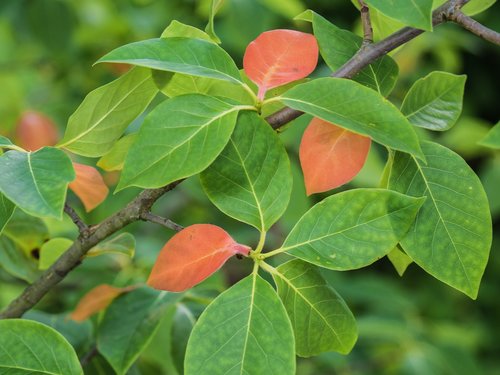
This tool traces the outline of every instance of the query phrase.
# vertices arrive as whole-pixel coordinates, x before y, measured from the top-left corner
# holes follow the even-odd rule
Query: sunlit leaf
[[[73,243],[72,240],[65,238],[52,238],[52,239],[43,244],[40,250],[39,269],[44,270],[50,267]]]
[[[479,143],[481,145],[492,148],[496,149],[500,149],[500,122],[498,122],[487,134]]]
[[[16,133],[19,145],[23,148],[29,151],[35,151],[46,146],[54,146],[57,142],[59,138],[57,127],[53,121],[45,115],[39,112],[33,111],[27,111],[22,113],[16,129]]]
[[[407,25],[417,28],[430,31],[432,30],[432,10],[433,0],[417,0],[419,1],[411,0],[365,0],[368,5],[373,7],[389,17],[402,22]]]
[[[135,252],[135,246],[136,242],[134,236],[129,233],[122,233],[110,239],[101,242],[92,248],[87,252],[85,256],[88,257],[98,256],[104,254],[120,254],[128,256],[132,258]]]
[[[137,133],[131,133],[119,139],[107,153],[101,157],[97,163],[97,166],[108,172],[113,171],[117,171],[122,170],[125,160],[127,154],[130,148],[137,138]]]
[[[22,210],[16,209],[7,225],[5,226],[3,234],[8,237],[18,245],[28,256],[35,250],[39,250],[46,241],[50,239],[50,235],[49,230],[44,221],[36,217],[31,216],[27,214]]]
[[[109,192],[109,190],[98,170],[90,166],[77,163],[73,163],[73,167],[75,171],[76,177],[74,181],[69,184],[69,188],[74,192],[83,203],[87,212],[91,211],[102,203],[106,198]]]
[[[393,265],[399,275],[399,276],[403,276],[407,268],[414,261],[404,252],[403,252],[399,246],[396,246],[392,251],[387,254],[387,256],[389,260]]]
[[[314,71],[318,60],[318,46],[316,40],[313,35],[292,30],[273,30],[262,33],[253,41],[248,46],[244,54],[243,64],[246,75],[259,87],[258,98],[263,99],[266,91],[275,87],[297,80],[304,78]]]
[[[186,228],[172,237],[166,244],[161,251],[149,277],[147,284],[157,289],[178,292],[188,289],[199,283],[215,272],[231,257],[237,254],[247,256],[251,248],[247,246],[236,243],[227,232],[217,226],[208,224],[195,224]]]
[[[165,29],[161,35],[161,38],[170,38],[177,37],[192,38],[201,39],[213,42],[212,38],[208,34],[201,30],[197,28],[190,25],[187,25],[177,21],[178,20],[173,20],[166,29]]]
[[[300,159],[301,165],[304,175],[306,190],[308,195],[333,189],[346,183],[353,179],[362,168],[366,160],[370,147],[371,142],[370,138],[354,133],[318,118],[314,118],[304,132],[300,146]]]

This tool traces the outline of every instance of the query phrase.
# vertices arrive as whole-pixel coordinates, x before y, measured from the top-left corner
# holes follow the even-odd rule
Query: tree
[[[296,356],[308,357],[331,351],[349,354],[357,339],[356,320],[344,301],[326,280],[320,268],[345,271],[363,268],[386,255],[401,275],[412,261],[431,275],[475,300],[489,255],[492,232],[489,205],[480,179],[459,155],[437,143],[421,139],[415,129],[449,130],[461,115],[465,76],[436,71],[414,82],[399,108],[386,99],[397,82],[398,66],[388,53],[443,22],[454,22],[482,38],[499,45],[500,35],[465,15],[485,9],[491,2],[447,1],[432,11],[432,1],[387,8],[387,2],[359,1],[363,38],[336,26],[314,11],[306,11],[296,18],[311,24],[314,35],[290,30],[265,31],[246,48],[242,73],[221,46],[214,30],[214,17],[222,2],[212,1],[209,23],[205,31],[173,21],[160,38],[137,42],[116,48],[97,62],[128,64],[134,67],[116,80],[91,92],[69,119],[64,136],[56,145],[49,120],[28,112],[18,126],[19,145],[2,136],[0,145],[6,152],[0,157],[1,227],[8,235],[2,236],[3,247],[16,255],[15,223],[47,217],[61,219],[64,211],[78,228],[79,236],[73,243],[66,238],[52,238],[41,247],[39,266],[47,269],[38,277],[26,276],[28,270],[17,271],[32,283],[0,313],[4,347],[20,347],[13,357],[11,353],[0,354],[0,365],[14,370],[19,367],[65,374],[83,372],[73,349],[61,335],[44,325],[20,318],[86,258],[110,252],[130,253],[134,240],[128,233],[114,234],[135,221],[149,221],[179,232],[164,245],[146,284],[121,286],[99,285],[82,298],[71,317],[78,322],[104,310],[98,326],[96,345],[84,362],[99,352],[116,373],[126,373],[153,337],[165,314],[171,314],[172,330],[182,341],[176,351],[178,370],[188,374],[237,372],[294,374]],[[388,157],[379,188],[352,189],[328,196],[305,213],[276,249],[263,252],[268,231],[284,213],[290,201],[292,177],[287,153],[278,135],[288,123],[304,114],[314,116],[301,140],[300,159],[308,195],[329,191],[350,181],[364,166],[371,143],[387,147]],[[195,224],[185,227],[151,212],[155,202],[190,177],[199,174],[205,194],[221,212],[260,231],[259,242],[254,246],[238,243],[221,227],[210,224]],[[143,189],[127,206],[94,225],[88,225],[65,200],[68,186],[90,211],[104,201],[108,192],[97,169],[72,161],[66,152],[99,160],[96,164],[105,170],[121,170],[117,191],[135,186]],[[205,296],[189,291],[219,269],[232,255],[249,258],[254,267],[250,274],[214,298],[193,326],[195,315],[185,304]],[[374,43],[371,19],[375,14],[378,20],[388,17],[407,26]],[[167,98],[150,110],[138,132],[123,136],[129,124],[146,110],[161,91]],[[307,79],[317,65],[318,52],[332,72],[330,77]],[[45,139],[30,139],[32,122],[43,123]],[[483,142],[498,148],[497,126]],[[282,254],[291,256],[293,260],[282,262]],[[39,352],[40,362],[28,353]],[[43,346],[36,337],[47,339]]]

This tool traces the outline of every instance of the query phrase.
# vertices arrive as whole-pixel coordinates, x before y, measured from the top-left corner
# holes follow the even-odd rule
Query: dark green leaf
[[[184,359],[189,337],[197,319],[187,305],[181,303],[177,305],[177,309],[175,313],[172,329],[172,340],[173,344],[171,350],[175,365],[179,374],[184,374]]]
[[[11,218],[13,214],[15,209],[15,205],[2,194],[0,192],[0,234],[2,233],[4,228]]]
[[[6,236],[0,236],[0,266],[9,274],[15,277],[23,280],[29,283],[31,283],[36,280],[39,275],[37,264],[36,260],[28,254],[23,251],[16,243]]]

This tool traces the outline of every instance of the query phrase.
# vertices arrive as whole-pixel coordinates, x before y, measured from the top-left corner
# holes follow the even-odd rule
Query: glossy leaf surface
[[[212,224],[195,224],[184,229],[172,237],[166,244],[161,251],[149,277],[147,284],[157,289],[177,292],[186,290],[199,283],[215,272],[232,256],[238,254],[247,256],[250,250],[248,246],[238,244],[222,229]]]
[[[185,375],[206,375],[230,373],[239,374],[270,374],[291,375],[295,374],[295,353],[293,331],[288,317],[282,304],[273,288],[258,275],[252,274],[234,285],[216,298],[206,309],[199,319],[193,330],[189,340],[185,360]]]
[[[345,303],[338,293],[327,284],[315,266],[300,260],[292,260],[280,266],[272,274],[278,290],[279,295],[288,313],[294,332],[296,344],[296,352],[299,356],[307,357],[330,351],[335,351],[345,354],[349,353],[355,344],[357,337],[357,329],[354,317]]]
[[[308,195],[315,193],[327,191],[343,185],[353,179],[362,168],[366,160],[370,147],[371,142],[370,138],[354,133],[318,118],[314,118],[307,127],[302,138],[300,146],[300,161],[305,181],[306,190]]]
[[[278,136],[266,122],[255,113],[248,112],[239,115],[236,127],[227,146],[210,167],[201,174],[202,185],[210,200],[222,211],[232,217],[249,224],[262,231],[266,231],[276,222],[286,209],[289,201],[292,185],[292,178],[290,170],[290,165],[286,151]]]
[[[271,30],[261,34],[247,46],[243,60],[243,64],[246,75],[259,87],[258,98],[263,99],[266,92],[270,89],[306,77],[313,72],[317,64],[318,58],[318,46],[316,40],[313,35],[292,30]]]
[[[354,189],[328,197],[305,213],[292,230],[282,246],[282,250],[311,263],[327,268],[337,270],[348,270],[360,268],[369,265],[385,255],[394,248],[410,227],[417,213],[425,198],[416,198],[383,189]]]
[[[66,238],[53,238],[43,244],[40,250],[39,269],[44,270],[48,268],[69,248],[73,243],[73,241]]]
[[[73,163],[73,167],[75,171],[76,177],[74,181],[69,184],[69,188],[78,196],[83,203],[86,210],[88,212],[100,205],[106,198],[109,192],[109,190],[98,170],[90,166],[77,163]]]
[[[410,26],[428,31],[432,31],[432,10],[433,0],[366,0],[366,3],[387,16]]]
[[[474,299],[477,295],[481,278],[487,262],[491,244],[492,229],[488,201],[480,180],[461,157],[443,146],[429,142],[423,142],[422,147],[428,160],[427,165],[401,153],[396,153],[394,160],[389,184],[389,188],[413,196],[427,196],[427,199],[405,238],[401,242],[403,249],[419,266],[438,279],[463,292]]]
[[[56,124],[48,117],[40,112],[32,111],[27,111],[22,113],[16,129],[16,133],[19,145],[26,150],[31,151],[35,151],[46,146],[53,146],[57,143],[59,136]]]

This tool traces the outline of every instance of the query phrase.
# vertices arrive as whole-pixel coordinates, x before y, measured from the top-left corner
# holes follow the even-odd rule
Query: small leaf
[[[4,228],[7,224],[11,218],[13,214],[15,209],[15,205],[2,194],[0,192],[0,236],[2,233]]]
[[[499,122],[492,128],[491,128],[484,138],[480,141],[478,143],[483,146],[489,147],[495,149],[500,149],[500,122]]]
[[[429,31],[432,31],[432,10],[433,0],[366,0],[368,5],[373,7],[389,17],[408,25],[417,28]]]
[[[240,74],[234,62],[228,54],[221,48],[215,44],[206,40],[189,38],[168,38],[164,39],[152,39],[133,43],[117,48],[100,59],[96,63],[123,63],[146,67],[153,69],[180,73],[229,81],[238,84],[242,84]]]
[[[221,43],[221,41],[217,35],[216,35],[214,27],[214,20],[215,16],[224,3],[224,0],[212,0],[211,3],[209,14],[209,21],[205,29],[205,30],[213,41],[219,44]]]
[[[108,172],[113,171],[119,171],[123,169],[123,167],[127,153],[134,142],[136,141],[138,133],[131,133],[119,139],[107,153],[101,157],[101,159],[97,162],[97,166],[104,170]]]
[[[54,146],[57,142],[59,138],[57,127],[52,120],[40,112],[32,111],[27,111],[22,113],[16,129],[16,133],[19,144],[21,147],[29,151],[35,151],[46,146]]]
[[[463,6],[461,10],[466,14],[470,16],[472,16],[482,12],[490,7],[494,4],[495,4],[497,0],[471,0]]]
[[[396,246],[392,251],[387,254],[387,256],[389,260],[393,265],[399,275],[399,276],[403,276],[407,268],[413,261],[406,253],[401,250],[399,246]]]
[[[85,294],[80,300],[70,316],[74,321],[83,321],[87,319],[91,316],[107,308],[112,302],[117,297],[124,293],[132,291],[135,287],[128,287],[120,288],[105,284],[103,284],[94,288]]]
[[[190,25],[187,25],[177,21],[178,20],[173,20],[169,25],[163,32],[161,35],[162,39],[169,38],[180,37],[202,39],[211,42],[213,42],[212,38],[208,34],[197,28]]]
[[[413,196],[428,196],[407,234],[401,241],[402,248],[419,266],[438,279],[461,291],[473,299],[477,297],[480,282],[486,266],[490,250],[492,235],[492,227],[488,201],[480,180],[461,157],[445,147],[431,142],[422,142],[422,148],[428,160],[426,165],[406,154],[400,153],[395,154],[389,185],[391,189]]]
[[[120,254],[128,256],[131,258],[134,256],[136,243],[135,238],[132,234],[128,233],[122,233],[108,240],[101,242],[92,248],[87,252],[85,256],[88,257],[98,256],[104,254]]]
[[[49,268],[73,243],[73,241],[69,239],[65,238],[53,238],[42,245],[40,249],[39,269],[44,270]]]
[[[73,348],[60,333],[49,327],[40,323],[34,321],[21,319],[0,320],[0,348],[5,349],[0,351],[0,368],[4,374],[40,374],[63,375],[83,375],[83,371],[81,367],[77,356]]]
[[[121,136],[130,123],[142,113],[157,94],[158,90],[149,70],[137,68],[131,70],[120,78],[89,93],[81,104],[69,119],[65,134],[58,146],[80,155],[91,157],[98,157],[107,153]]]
[[[10,139],[0,135],[0,155],[4,154],[3,153],[2,149],[11,149],[20,151],[24,151],[23,149],[13,144]]]
[[[28,254],[24,252],[21,247],[11,239],[6,236],[0,236],[0,266],[9,274],[17,278],[30,283],[34,282],[40,274],[37,268],[37,263],[35,259]]]
[[[192,332],[188,344],[184,366],[186,375],[241,374],[268,374],[291,375],[295,374],[295,353],[293,332],[289,319],[281,302],[272,287],[258,275],[254,273],[234,285],[216,298],[201,315]]]
[[[425,77],[415,82],[408,92],[401,107],[401,111],[413,125],[437,131],[443,131],[452,127],[456,122],[462,110],[462,105],[464,89],[466,79],[466,75],[459,76],[444,72],[434,71]]]
[[[362,168],[366,160],[370,147],[371,142],[370,138],[356,134],[345,129],[317,118],[314,118],[304,132],[300,146],[300,159],[301,165],[304,175],[307,195],[330,190],[340,186],[352,180]]]
[[[416,215],[425,198],[415,198],[383,189],[354,189],[331,196],[314,206],[299,220],[286,239],[281,249],[292,255],[319,266],[336,270],[350,270],[367,266],[384,256],[393,249],[411,226]]]
[[[178,292],[188,289],[201,282],[214,273],[232,256],[238,254],[247,256],[251,248],[247,246],[236,243],[227,232],[217,226],[208,224],[195,224],[184,229],[172,237],[166,244],[161,251],[149,277],[147,284],[157,289]]]
[[[98,170],[90,166],[77,163],[73,163],[76,176],[75,180],[69,184],[69,188],[78,196],[83,203],[87,212],[91,211],[102,203],[106,198],[109,192],[109,190]]]
[[[41,217],[51,217],[61,219],[68,184],[76,177],[69,157],[63,151],[53,148],[45,147],[35,152],[9,151],[0,157],[0,191],[10,200],[29,214]]]
[[[278,294],[282,300],[292,323],[296,344],[296,353],[302,357],[308,357],[329,351],[335,351],[345,354],[349,353],[355,344],[357,337],[357,329],[354,317],[346,304],[336,291],[327,284],[316,267],[300,260],[292,260],[278,267],[272,274],[278,289]]]
[[[235,125],[238,111],[243,106],[237,106],[217,98],[196,94],[192,94],[170,99],[157,106],[146,118],[139,132],[137,139],[127,155],[120,182],[117,191],[129,186],[136,186],[146,188],[155,188],[160,187],[179,179],[188,177],[200,172],[210,165],[227,144]]]
[[[250,79],[259,86],[259,90],[258,95],[259,99],[263,99],[267,90],[283,85],[290,82],[304,78],[314,71],[318,60],[318,46],[316,40],[313,35],[292,30],[272,30],[261,34],[253,41],[248,46],[244,54],[243,64],[245,72]]]
[[[211,201],[222,211],[232,217],[254,226],[261,231],[266,231],[280,218],[288,205],[292,186],[292,179],[289,160],[284,147],[278,136],[266,122],[255,113],[247,112],[239,115],[236,127],[227,146],[215,161],[200,175],[203,187]]]

